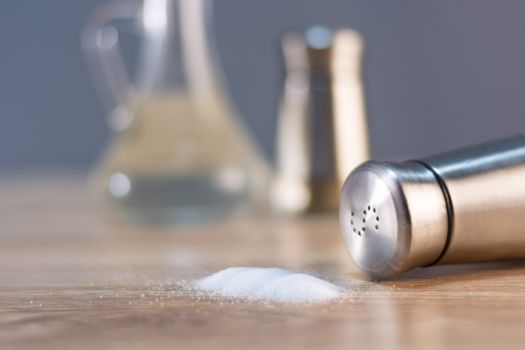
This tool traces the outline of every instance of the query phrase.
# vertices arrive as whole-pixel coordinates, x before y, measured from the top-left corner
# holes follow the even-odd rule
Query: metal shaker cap
[[[445,248],[448,230],[448,219],[446,198],[434,173],[424,165],[416,162],[393,163],[369,161],[355,169],[347,179],[343,187],[339,214],[344,240],[354,260],[361,269],[374,278],[383,279],[392,278],[412,268],[432,264],[439,259]]]

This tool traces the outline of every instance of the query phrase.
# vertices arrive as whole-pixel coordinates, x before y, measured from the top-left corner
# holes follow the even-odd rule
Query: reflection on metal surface
[[[525,136],[518,136],[415,161],[396,163],[370,161],[357,168],[349,177],[344,185],[340,209],[340,222],[346,243],[356,263],[371,276],[378,278],[390,278],[413,268],[438,263],[474,262],[525,258],[525,230],[521,224],[525,215]]]
[[[303,35],[296,33],[289,33],[283,39],[283,50],[287,74],[279,113],[277,131],[277,173],[272,192],[273,205],[277,210],[295,213],[311,210],[333,210],[337,208],[340,188],[345,178],[352,169],[369,158],[369,146],[360,69],[363,46],[361,37],[353,30],[344,29],[333,32],[323,27],[312,27]]]

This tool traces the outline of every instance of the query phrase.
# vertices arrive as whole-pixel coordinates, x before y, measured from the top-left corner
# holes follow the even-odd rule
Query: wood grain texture
[[[401,280],[376,283],[362,278],[345,250],[335,216],[323,216],[286,220],[266,217],[234,222],[172,228],[126,226],[108,217],[107,210],[87,195],[82,178],[52,176],[39,178],[5,179],[0,182],[0,349],[218,349],[279,349],[374,348],[408,349],[523,348],[525,340],[525,265],[521,262],[436,267],[418,270],[403,276]],[[275,266],[313,274],[344,286],[347,294],[341,300],[319,305],[295,305],[219,299],[192,291],[185,283],[226,267],[241,266]]]

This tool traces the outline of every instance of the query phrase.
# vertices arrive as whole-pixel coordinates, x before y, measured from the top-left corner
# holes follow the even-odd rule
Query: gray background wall
[[[331,0],[217,0],[215,5],[217,36],[223,63],[234,100],[266,152],[272,154],[276,104],[279,96],[282,70],[278,47],[279,36],[289,29],[302,29],[311,24],[354,27],[363,33],[367,43],[364,77],[371,135],[375,155],[379,158],[413,157],[492,138],[525,131],[525,1],[458,0],[434,1],[405,0],[401,1]],[[98,1],[78,0],[51,0],[45,1],[3,0],[0,5],[0,167],[4,169],[61,166],[87,166],[102,151],[110,136],[104,120],[103,110],[89,78],[79,45],[80,32],[86,17]]]

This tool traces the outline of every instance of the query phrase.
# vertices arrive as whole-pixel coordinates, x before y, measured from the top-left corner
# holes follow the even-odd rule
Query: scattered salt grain
[[[342,296],[342,288],[336,285],[315,277],[305,274],[295,273],[279,268],[263,268],[235,267],[225,269],[195,282],[193,287],[199,290],[204,291],[221,296],[251,300],[262,300],[297,303],[304,302],[322,302]]]

